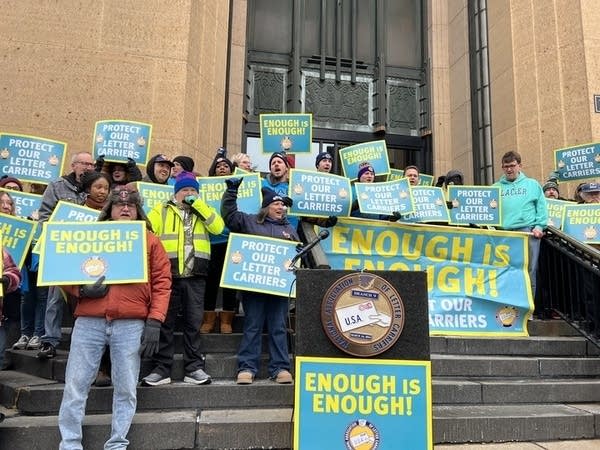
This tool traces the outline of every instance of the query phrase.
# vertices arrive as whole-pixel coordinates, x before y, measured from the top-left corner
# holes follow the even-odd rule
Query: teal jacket
[[[493,185],[501,187],[501,212],[502,228],[510,230],[515,230],[523,228],[535,228],[542,230],[546,228],[548,219],[547,204],[540,184],[534,179],[526,177],[522,171],[515,180],[511,182],[504,175]]]

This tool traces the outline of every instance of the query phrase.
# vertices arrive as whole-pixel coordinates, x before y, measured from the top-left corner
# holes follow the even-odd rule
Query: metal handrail
[[[600,348],[600,251],[569,236],[554,227],[548,227],[547,233],[542,240],[538,265],[537,290],[535,302],[535,314],[544,318],[558,316],[567,322],[580,333]]]

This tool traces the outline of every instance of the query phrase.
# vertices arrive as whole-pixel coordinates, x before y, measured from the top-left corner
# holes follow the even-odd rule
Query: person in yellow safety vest
[[[146,386],[156,386],[170,383],[174,352],[174,342],[173,333],[177,316],[180,310],[183,318],[184,368],[185,373],[184,382],[192,384],[210,384],[211,378],[204,370],[204,357],[201,351],[200,328],[203,319],[206,279],[210,256],[210,245],[209,234],[219,235],[224,230],[224,221],[215,210],[198,197],[199,185],[193,173],[184,171],[177,176],[174,188],[174,197],[168,201],[153,208],[148,215],[154,231],[160,238],[170,260],[173,280],[171,297],[166,319],[161,326],[159,351],[153,358],[155,366],[151,373],[142,379],[142,384]]]

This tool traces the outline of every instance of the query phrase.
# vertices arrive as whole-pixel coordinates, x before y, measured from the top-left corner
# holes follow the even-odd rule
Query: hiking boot
[[[254,376],[252,372],[248,371],[240,371],[237,376],[236,384],[252,384]]]
[[[55,357],[56,355],[56,351],[55,347],[51,344],[47,342],[43,342],[41,345],[40,349],[37,354],[37,358],[40,359],[50,359]]]
[[[217,315],[216,311],[204,311],[203,317],[203,321],[200,328],[200,333],[203,334],[212,333],[215,327]]]
[[[198,369],[191,373],[185,375],[183,381],[186,383],[199,385],[204,384],[211,384],[211,377],[202,369]]]
[[[12,349],[18,350],[22,350],[26,349],[30,339],[28,336],[24,335],[23,334],[15,344],[13,344]]]
[[[147,386],[156,386],[163,385],[171,383],[171,377],[164,376],[158,373],[153,372],[147,376],[142,379],[142,385]]]
[[[282,370],[277,373],[277,374],[275,378],[275,382],[281,384],[288,384],[292,383],[293,379],[291,373],[286,370]]]
[[[41,340],[39,336],[33,336],[28,342],[26,348],[26,349],[31,350],[36,350],[40,348],[41,344]]]

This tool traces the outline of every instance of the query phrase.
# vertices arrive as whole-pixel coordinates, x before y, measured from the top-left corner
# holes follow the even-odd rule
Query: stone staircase
[[[575,335],[563,321],[531,321],[529,338],[498,339],[447,337],[431,337],[433,385],[434,443],[490,442],[587,439],[600,438],[600,351],[584,339]],[[235,354],[241,335],[203,335],[204,347],[207,351],[206,369],[215,380],[208,386],[192,386],[182,383],[183,365],[179,354],[174,365],[171,385],[138,388],[138,410],[129,434],[132,449],[245,449],[258,448],[289,449],[292,441],[293,386],[278,385],[265,379],[266,373],[259,374],[259,380],[248,386],[238,386],[233,382],[236,366]],[[0,425],[0,447],[10,449],[49,449],[58,447],[57,412],[61,401],[69,335],[67,331],[60,354],[51,361],[38,361],[31,351],[11,351],[14,370],[0,372],[0,401],[8,418]],[[84,449],[101,448],[109,432],[112,388],[93,388],[90,393],[84,431]],[[142,364],[142,377],[152,368],[148,361]]]

